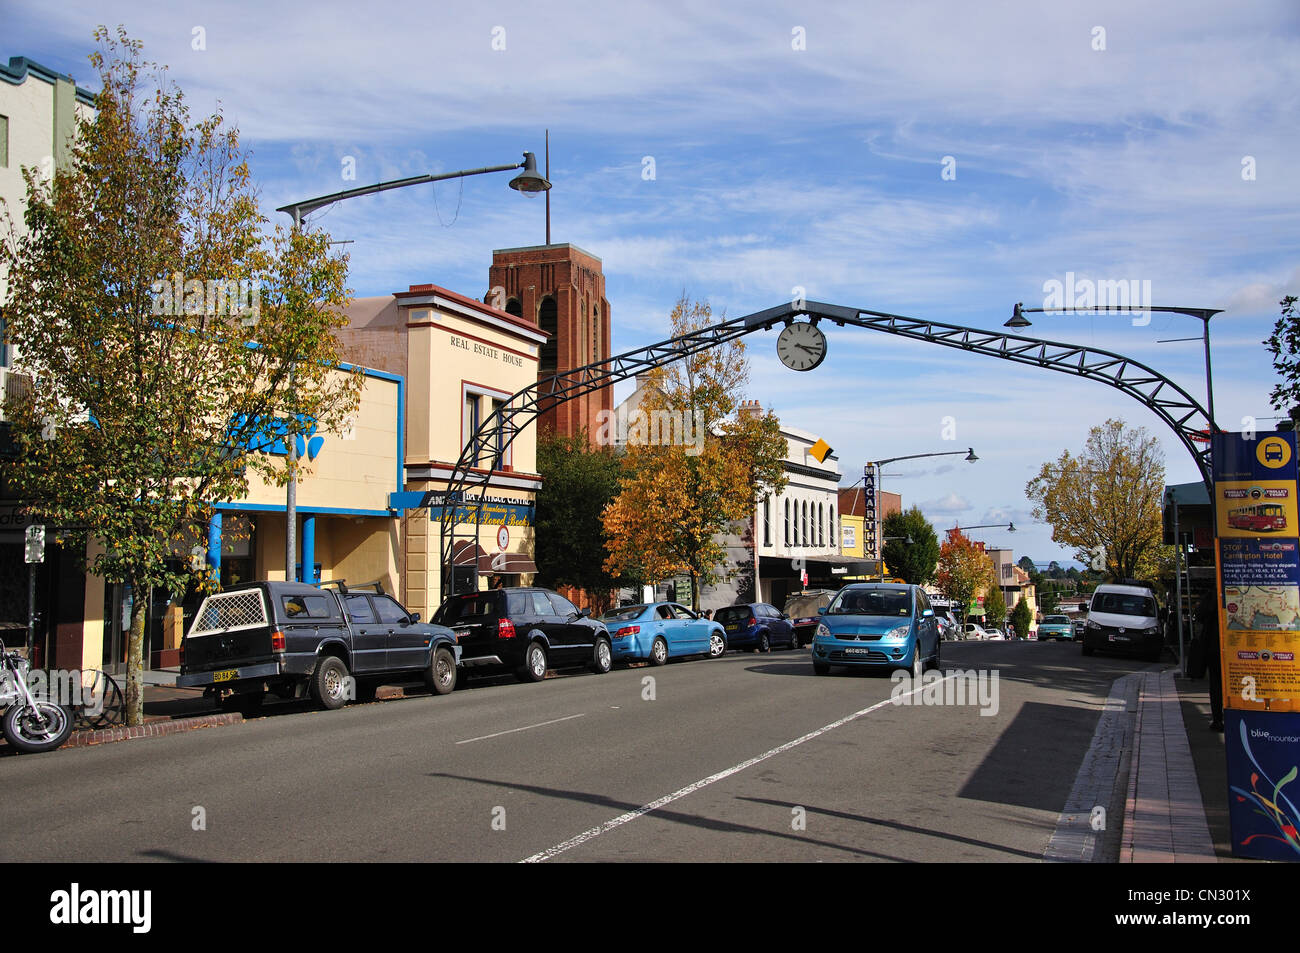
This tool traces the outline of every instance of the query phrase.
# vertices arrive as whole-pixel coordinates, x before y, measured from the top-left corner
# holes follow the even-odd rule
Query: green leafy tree
[[[785,487],[784,460],[788,447],[775,415],[740,408],[749,373],[744,342],[735,340],[700,352],[650,374],[652,386],[642,406],[651,414],[672,415],[700,439],[692,443],[629,438],[618,497],[605,509],[604,522],[610,556],[604,568],[612,574],[659,581],[679,574],[690,576],[694,607],[698,609],[700,588],[720,582],[726,575],[724,537],[737,521],[751,518],[760,492],[777,493]],[[674,336],[709,327],[713,322],[710,305],[681,296],[670,317]]]
[[[291,440],[307,428],[334,429],[355,410],[362,378],[340,372],[333,330],[344,323],[346,260],[330,255],[327,234],[266,229],[236,133],[217,115],[193,123],[181,94],[160,70],[157,89],[144,89],[140,42],[98,29],[99,50],[90,58],[102,80],[93,117],[79,119],[69,165],[48,182],[34,169],[26,169],[25,230],[10,226],[2,260],[8,271],[6,315],[15,368],[27,374],[32,387],[7,407],[20,453],[10,473],[32,515],[59,527],[69,550],[82,553],[88,571],[131,588],[132,598],[126,701],[129,724],[143,720],[142,671],[145,617],[154,587],[178,596],[191,580],[190,549],[202,537],[216,502],[243,498],[252,475],[283,483],[289,479],[284,457],[269,456],[270,431]]]
[[[883,547],[882,556],[891,574],[903,579],[910,584],[926,585],[934,579],[940,552],[940,548],[936,532],[918,507],[914,506],[905,511],[892,513],[884,520],[884,537],[890,537]]]
[[[1300,299],[1289,295],[1280,300],[1281,315],[1275,323],[1272,335],[1263,342],[1272,356],[1274,368],[1283,381],[1275,385],[1271,393],[1271,401],[1274,409],[1294,417],[1294,412],[1300,409],[1300,311],[1296,308]]]
[[[1025,555],[1020,558],[1017,563],[1018,567],[1028,574],[1032,574],[1036,572],[1035,566],[1033,561],[1029,556]]]
[[[1033,626],[1034,618],[1026,599],[1022,599],[1017,602],[1011,614],[1011,622],[1019,638],[1025,638]]]
[[[619,457],[612,447],[594,447],[589,444],[586,432],[574,436],[550,435],[538,440],[537,463],[542,482],[536,500],[536,557],[539,584],[550,586],[574,586],[587,592],[599,608],[603,606],[601,596],[620,586],[641,580],[621,579],[605,572],[604,565],[610,554],[606,546],[602,512],[618,493],[621,468]]]
[[[996,585],[991,587],[984,599],[984,607],[986,620],[990,625],[1000,628],[1006,618],[1007,610],[1005,599],[1000,588]]]
[[[1113,419],[1091,429],[1084,450],[1077,456],[1065,450],[1054,464],[1043,464],[1039,474],[1026,485],[1026,496],[1035,503],[1033,516],[1052,525],[1052,540],[1076,547],[1078,560],[1087,561],[1089,554],[1104,546],[1108,572],[1115,578],[1135,577],[1146,558],[1160,545],[1164,474],[1163,454],[1158,441],[1143,428],[1130,428],[1121,420]]]

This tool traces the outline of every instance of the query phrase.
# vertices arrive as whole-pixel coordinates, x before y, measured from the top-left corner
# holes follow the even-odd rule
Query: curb
[[[155,737],[207,727],[240,724],[244,719],[240,713],[231,712],[148,723],[140,726],[122,726],[106,729],[74,732],[61,748],[80,747],[150,737]]]
[[[1146,691],[1144,680],[1139,685],[1127,791],[1126,796],[1119,858],[1118,863],[1133,863],[1134,850],[1137,783],[1142,732],[1143,707],[1142,702]]]

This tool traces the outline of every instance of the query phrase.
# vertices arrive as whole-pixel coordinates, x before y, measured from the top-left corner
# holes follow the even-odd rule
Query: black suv
[[[589,665],[598,675],[609,671],[613,664],[610,637],[604,624],[589,617],[589,610],[579,610],[561,594],[542,588],[510,588],[467,593],[449,597],[438,610],[433,621],[454,631],[461,653],[460,665],[467,671],[512,670],[521,681],[541,681],[549,667],[559,668]]]

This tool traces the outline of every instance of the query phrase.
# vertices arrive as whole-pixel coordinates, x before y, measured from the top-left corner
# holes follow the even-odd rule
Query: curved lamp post
[[[300,230],[304,216],[340,201],[414,185],[497,172],[521,170],[508,184],[512,189],[527,194],[548,191],[552,184],[537,171],[535,155],[531,152],[523,152],[523,162],[436,174],[427,174],[345,190],[288,204],[275,210],[292,215],[294,231]],[[288,434],[285,439],[287,446],[287,466],[290,478],[286,487],[286,580],[294,581],[297,559],[296,520],[296,479],[294,475],[297,461],[296,434]],[[305,582],[310,578],[312,571],[304,559],[303,574]]]

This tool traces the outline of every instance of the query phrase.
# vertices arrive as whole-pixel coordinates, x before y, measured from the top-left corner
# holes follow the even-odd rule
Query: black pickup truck
[[[433,693],[446,694],[455,689],[460,652],[453,631],[441,625],[423,624],[377,585],[351,588],[339,582],[328,588],[293,582],[261,581],[211,595],[202,602],[182,643],[179,687],[202,687],[225,706],[246,711],[259,706],[267,689],[286,699],[309,695],[326,709],[338,709],[351,700],[371,701],[379,684],[394,677],[420,675]]]

